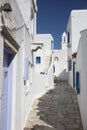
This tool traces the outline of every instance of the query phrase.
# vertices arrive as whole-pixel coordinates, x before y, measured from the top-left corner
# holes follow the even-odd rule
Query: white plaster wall
[[[67,33],[69,30],[70,34],[70,41],[71,47],[69,48],[68,46],[68,57],[72,58],[72,54],[76,52],[77,52],[78,47],[80,38],[80,31],[86,29],[87,27],[87,16],[86,18],[87,14],[87,10],[72,10],[71,12],[67,26]],[[73,67],[72,70],[68,72],[68,81],[71,86],[73,86]]]
[[[30,92],[30,88],[31,84],[30,86],[31,82],[31,75],[32,77],[31,71],[32,67],[31,69],[31,64],[29,64],[29,73],[28,71],[29,75],[29,80],[28,78],[27,82],[25,86],[23,82],[23,90],[24,88],[23,95],[23,125],[24,125],[26,120],[29,109],[29,104],[30,106],[29,99],[30,95],[29,90]],[[29,35],[27,30],[26,29],[25,27],[25,38],[23,48],[22,50],[23,54],[23,77],[24,75],[24,59],[27,58],[28,58],[29,62],[32,63],[31,52],[31,44]]]
[[[29,25],[30,23],[31,17],[30,19],[31,15],[31,0],[26,0],[28,1],[24,0],[17,0],[19,7],[20,10],[27,26],[28,22],[29,19]]]
[[[13,12],[12,11],[15,21],[16,21],[17,31],[16,30],[17,39],[21,45],[20,49],[16,57],[17,57],[13,64],[16,68],[16,71],[14,71],[14,78],[13,77],[14,81],[13,84],[16,84],[15,90],[16,92],[15,94],[17,95],[12,94],[14,95],[13,100],[12,102],[15,103],[15,109],[15,111],[13,106],[12,110],[12,117],[13,121],[12,130],[21,130],[23,128],[26,118],[28,111],[29,104],[28,101],[28,96],[26,96],[26,86],[24,86],[23,78],[24,76],[24,71],[23,73],[24,67],[24,58],[27,57],[31,62],[31,47],[29,34],[25,25],[24,22],[22,15],[18,7],[17,3],[13,3],[11,0],[12,4]],[[15,117],[13,120],[14,114],[15,112]],[[29,82],[28,84],[27,83],[29,89]],[[15,82],[15,78],[16,76],[16,80]],[[14,68],[12,69],[14,70]],[[15,99],[15,102],[14,101]],[[14,104],[13,105],[14,107]]]
[[[42,74],[39,72],[43,72],[43,68],[45,64],[46,53],[48,55],[52,53],[48,51],[50,50],[46,51],[44,47],[41,46],[44,46],[40,44],[40,46],[43,48],[41,49],[36,50],[38,51],[33,51],[34,65],[34,67],[32,69],[32,80],[33,78],[32,87],[30,84],[29,91],[29,95],[27,95],[28,99],[29,107],[28,111],[29,113],[31,108],[32,102],[33,102],[35,98],[39,97],[45,93],[47,91],[53,87],[53,67],[52,63],[49,69],[47,74]],[[43,38],[39,39],[41,40],[37,39],[39,40],[34,42],[36,42],[36,46],[35,43],[33,46],[32,44],[32,49],[34,49],[39,46],[39,43],[44,43],[44,41],[47,42],[48,45],[50,42],[48,44],[47,40],[48,41],[44,36]],[[41,64],[36,64],[36,56],[41,56]],[[52,39],[48,40],[51,41],[51,40]],[[38,46],[37,44],[38,42]],[[49,47],[48,49],[50,49]],[[26,119],[27,121],[27,118]]]
[[[30,86],[31,80],[30,82],[31,78],[30,80],[31,72],[31,67],[29,63],[29,78],[26,82],[26,85],[24,85],[24,59],[27,58],[31,63],[31,50],[30,50],[31,48],[29,42],[30,44],[30,38],[28,33],[26,29],[26,26],[24,29],[24,33],[22,34],[24,37],[24,41],[22,43],[18,53],[17,54],[14,59],[13,66],[14,67],[13,70],[14,74],[13,75],[13,98],[12,102],[13,107],[12,112],[12,130],[21,130],[23,129],[26,122],[27,117],[29,110],[29,108],[32,103],[33,102],[29,102],[29,100],[32,100],[31,95],[29,92],[30,90]]]
[[[54,82],[53,78],[54,80],[53,73],[53,62],[52,62],[50,67],[48,71],[47,78],[47,84],[49,89],[53,88],[54,86]]]
[[[33,53],[34,55],[33,54],[34,58],[34,64],[36,71],[36,72],[40,72],[38,73],[43,72],[45,59],[44,52],[44,50],[42,49],[38,49],[37,51]],[[39,64],[36,63],[36,57],[41,57],[41,63]]]
[[[52,51],[51,53],[51,49],[54,49],[50,47],[53,47],[53,38],[51,34],[37,34],[35,38],[35,40],[36,45],[34,44],[32,47],[33,50],[35,47],[35,46],[38,47],[38,46],[43,48],[41,49],[39,49],[33,53],[34,55],[34,63],[36,70],[36,72],[44,72],[44,68],[46,67],[47,63],[46,59],[47,57],[51,57]],[[39,56],[41,57],[41,64],[36,64],[36,57]],[[48,62],[50,62],[49,60]]]
[[[86,59],[87,51],[87,30],[83,30],[85,31],[81,32],[81,37],[78,50],[77,54],[76,63],[76,71],[79,71],[80,73],[80,95],[78,95],[78,99],[81,113],[82,119],[84,130],[87,130],[87,77],[86,79],[87,75],[87,57]]]
[[[30,93],[32,96],[32,98],[30,101],[30,104],[32,99],[33,101],[34,99],[40,96],[49,89],[51,89],[53,86],[53,66],[51,65],[49,69],[48,74],[41,74],[36,72],[35,68],[33,68],[33,80],[34,82],[32,84],[32,88],[30,89]]]
[[[50,89],[54,87],[52,86],[53,84],[52,69],[51,67],[48,73],[50,74],[43,74],[37,73],[35,68],[33,68],[33,69],[32,72],[33,70],[32,77],[33,75],[32,79],[33,78],[32,86],[30,86],[29,91],[29,95],[27,95],[28,99],[28,103],[29,105],[28,109],[28,113],[30,112],[32,104],[35,99],[35,98],[39,98],[41,96]],[[27,121],[27,116],[26,119]],[[28,114],[26,115],[28,116]]]
[[[12,119],[11,126],[11,130],[15,130],[15,126],[16,116],[16,78],[17,68],[16,70],[17,66],[17,55],[16,55],[13,61],[13,82],[12,86],[13,84],[12,89]]]
[[[33,40],[33,37],[35,36],[36,32],[36,20],[37,6],[37,0],[26,0],[28,1],[24,0],[17,0],[19,7],[21,12],[26,25],[29,32]],[[34,17],[31,21],[31,9],[33,9],[34,13]],[[35,5],[35,10],[34,8]],[[33,1],[34,1],[35,2],[33,2]],[[33,4],[34,3],[34,6]],[[34,34],[34,35],[33,35],[33,34]]]
[[[0,130],[1,128],[1,105],[2,93],[2,89],[3,81],[2,83],[3,79],[3,70],[2,72],[3,68],[3,45],[4,47],[3,42],[3,38],[0,34]]]
[[[28,32],[26,27],[28,18],[27,16],[28,14],[25,16],[25,14],[23,15],[25,12],[25,8],[27,10],[28,8],[28,11],[30,7],[29,3],[26,5],[24,5],[24,12],[23,12],[22,11],[22,15],[20,11],[22,9],[23,5],[21,7],[21,4],[28,3],[24,1],[15,1],[11,0],[10,3],[12,7],[12,17],[15,23],[16,27],[16,39],[20,44],[20,48],[18,52],[15,56],[13,62],[13,74],[12,79],[13,77],[12,94],[12,115],[11,130],[22,130],[26,122],[28,114],[31,108],[32,103],[35,98],[41,95],[48,89],[47,82],[48,84],[48,75],[41,75],[40,73],[36,73],[35,70],[35,68],[32,68],[32,75],[31,72],[31,67],[29,64],[29,77],[31,77],[31,76],[33,77],[28,79],[30,80],[27,80],[27,84],[25,86],[24,83],[24,79],[23,81],[24,73],[24,58],[26,57],[28,58],[30,62],[32,62],[31,53],[31,46],[32,38],[29,31]],[[51,49],[51,45],[50,47],[51,42],[48,37],[47,42],[48,42],[48,46],[46,43],[46,49]],[[32,26],[34,26],[34,28],[32,27],[34,30],[35,26],[34,24],[30,24],[31,21],[29,21],[29,25]],[[49,70],[49,77],[51,78],[53,77],[50,77],[52,73],[52,71],[50,72]],[[33,79],[33,83],[31,85],[31,80],[32,78]],[[16,3],[19,2],[20,7],[20,10],[18,4]],[[3,2],[9,2],[9,0],[8,1],[4,0]],[[53,83],[53,80],[51,80],[50,84]],[[26,26],[25,24],[26,21]],[[29,4],[29,8],[28,6]],[[51,68],[50,70],[52,70]]]
[[[11,130],[21,130],[22,128],[22,100],[21,96],[22,98],[22,94],[21,90],[22,92],[21,86],[22,88],[22,70],[21,72],[22,68],[21,70],[22,65],[20,65],[21,61],[21,59],[20,57],[18,61],[19,63],[17,64],[17,60],[16,62],[15,57],[13,62],[12,60],[13,64],[12,62],[13,66],[13,70],[14,74],[13,72],[12,79],[13,83],[12,84],[12,103],[11,101],[12,105],[12,113],[10,113],[12,119],[11,122]],[[6,0],[2,1],[4,0],[1,1],[2,3],[6,2],[10,2],[12,8],[11,17],[13,21],[11,21],[15,23],[16,31],[16,39],[21,46],[23,39],[24,34],[23,36],[23,29],[24,25],[23,27],[24,24],[23,19],[17,4],[15,0],[15,2],[12,0],[10,1]],[[20,68],[17,70],[18,67]],[[15,71],[14,70],[16,69],[17,71]],[[14,56],[17,57],[17,56],[18,55]],[[18,65],[18,66],[17,67],[16,64]],[[20,51],[19,53],[21,54]],[[2,66],[3,68],[3,65]]]
[[[80,31],[81,31],[87,28],[87,10],[80,10],[76,11],[74,9],[71,13],[71,21],[72,35],[72,42],[71,40],[72,48],[72,53],[76,52],[78,48],[80,37]]]
[[[20,48],[18,52],[15,56],[12,62],[13,62],[13,74],[12,79],[13,77],[12,92],[12,115],[11,130],[22,130],[26,121],[27,115],[29,111],[29,105],[33,102],[30,102],[28,101],[32,99],[30,93],[29,94],[30,82],[30,78],[27,82],[27,84],[25,87],[24,84],[23,78],[24,74],[24,58],[26,57],[28,58],[30,62],[32,62],[31,53],[31,41],[32,41],[30,37],[29,32],[27,30],[24,19],[23,14],[21,14],[19,7],[17,3],[19,1],[10,0],[12,1],[6,0],[2,0],[3,4],[5,2],[10,2],[12,9],[11,16],[15,24],[16,30],[16,39],[20,45]],[[31,75],[31,67],[29,64],[29,78]],[[30,10],[30,4],[28,4],[26,9]],[[2,49],[1,43],[0,45],[0,49]],[[1,56],[0,58],[3,58],[3,55],[0,55]],[[24,3],[19,2],[20,5]],[[0,80],[0,86],[2,82]],[[32,23],[31,27],[33,25],[35,27]],[[0,52],[3,54],[1,50]],[[27,3],[26,1],[25,3]],[[1,37],[0,39],[1,41]],[[29,8],[28,6],[29,5]],[[30,21],[29,22],[30,24]]]
[[[67,47],[67,59],[68,61],[68,58],[72,58],[72,43],[71,45],[72,41],[72,24],[71,20],[72,20],[70,16],[67,24],[67,33],[69,30],[70,34],[70,47]],[[72,87],[73,85],[73,80],[72,71],[69,71],[67,72],[68,76],[68,82]],[[68,43],[67,44],[68,46]],[[67,63],[68,63],[69,62],[67,62]],[[67,67],[68,67],[68,66],[67,65]]]
[[[47,50],[45,49],[50,50],[51,50],[51,42],[54,41],[52,35],[50,34],[37,34],[35,40],[36,43],[43,43],[44,45],[44,49]]]
[[[67,34],[65,32],[62,34],[62,38],[61,47],[62,49],[66,49],[67,47]]]
[[[66,72],[67,66],[67,49],[62,49],[64,50],[54,50],[54,58],[57,57],[58,57],[58,61],[54,60],[55,71],[54,75],[60,80],[67,80]]]
[[[23,63],[22,59],[23,61],[22,54],[22,49],[21,47],[17,55],[17,61],[16,65],[17,63],[16,71],[17,69],[16,73],[15,77],[16,75],[16,98],[15,111],[16,115],[15,116],[15,129],[17,130],[22,129],[22,125],[23,121],[22,123],[23,117],[23,106],[22,108],[23,102],[23,93],[22,95],[23,87]]]

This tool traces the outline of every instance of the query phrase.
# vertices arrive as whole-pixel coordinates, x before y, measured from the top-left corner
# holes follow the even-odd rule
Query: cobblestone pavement
[[[75,92],[66,82],[57,82],[59,83],[55,84],[54,89],[50,90],[44,95],[38,99],[34,101],[31,112],[30,112],[25,129],[23,130],[83,130],[81,120],[79,109],[79,108]]]

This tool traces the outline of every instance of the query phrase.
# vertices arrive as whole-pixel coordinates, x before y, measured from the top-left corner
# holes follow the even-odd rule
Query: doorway
[[[75,62],[73,62],[73,86],[75,89]]]
[[[12,107],[12,61],[13,57],[12,53],[11,53],[6,49],[4,49],[3,65],[3,81],[2,92],[1,107],[1,115],[2,125],[1,123],[2,127],[1,126],[2,130],[11,130],[11,119],[12,109],[11,111]]]

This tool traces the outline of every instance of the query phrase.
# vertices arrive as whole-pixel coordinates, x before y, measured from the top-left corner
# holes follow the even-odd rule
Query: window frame
[[[36,64],[41,64],[41,58],[42,57],[38,56],[36,58]]]

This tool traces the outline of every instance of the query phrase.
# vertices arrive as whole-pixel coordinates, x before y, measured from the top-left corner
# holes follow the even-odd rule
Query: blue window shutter
[[[29,62],[28,58],[25,58],[24,61],[24,79],[25,81],[29,79]]]
[[[36,57],[36,63],[39,64],[41,63],[41,57]]]
[[[77,70],[76,75],[76,90],[77,94],[80,94],[80,83],[79,72]]]

